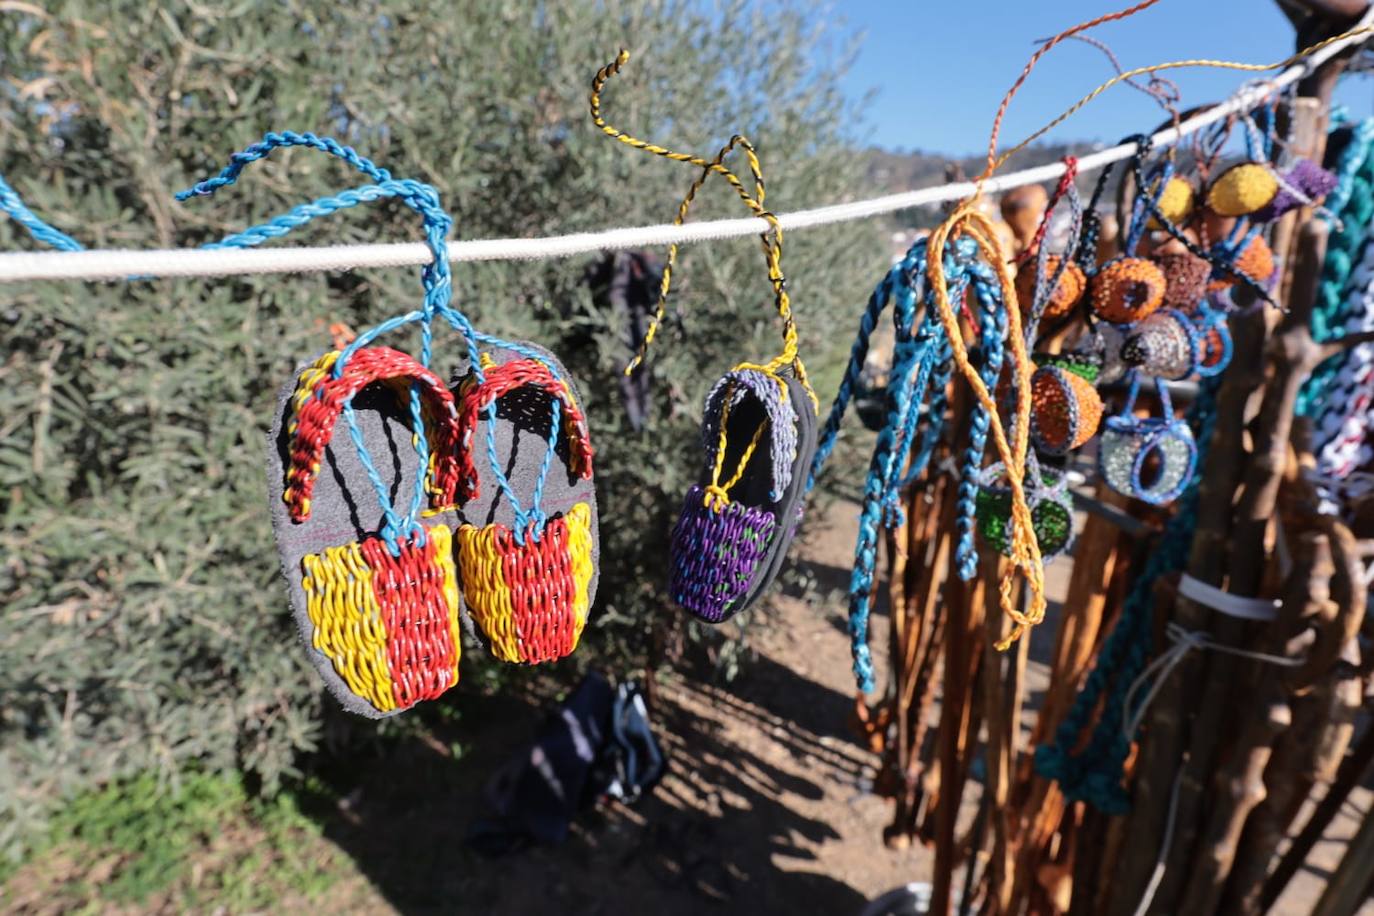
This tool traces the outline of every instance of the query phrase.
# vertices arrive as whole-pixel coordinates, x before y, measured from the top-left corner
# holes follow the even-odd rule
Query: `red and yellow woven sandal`
[[[456,551],[465,602],[493,655],[505,662],[533,664],[557,660],[576,649],[595,594],[599,545],[593,474],[593,451],[587,426],[568,374],[551,354],[527,344],[512,344],[483,354],[483,380],[470,375],[459,383],[459,476],[457,494],[464,522],[456,533]]]
[[[347,709],[371,717],[390,715],[440,695],[457,682],[460,652],[459,599],[450,525],[436,519],[454,503],[460,485],[459,430],[456,404],[444,381],[406,354],[383,346],[328,352],[300,372],[278,412],[269,464],[282,489],[272,514],[297,624],[312,661],[331,691]],[[355,448],[331,447],[341,417]],[[405,492],[412,495],[410,511],[400,517],[391,502]],[[420,507],[427,502],[432,514],[425,524],[418,520]],[[411,450],[420,461],[403,457]],[[374,456],[387,455],[379,466]],[[411,403],[412,386],[419,396]]]

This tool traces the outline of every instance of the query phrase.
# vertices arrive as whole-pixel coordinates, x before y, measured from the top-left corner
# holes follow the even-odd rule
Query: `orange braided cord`
[[[976,242],[985,261],[996,269],[1006,309],[1011,360],[1010,370],[1015,380],[1014,440],[1008,440],[993,396],[969,360],[960,324],[950,297],[942,257],[929,257],[927,271],[938,311],[956,363],[989,418],[993,442],[1006,471],[1007,484],[1011,493],[1010,566],[1000,585],[1000,605],[1016,625],[998,645],[1002,650],[1013,643],[1025,630],[1043,619],[1045,608],[1043,564],[1023,483],[1026,465],[1031,406],[1030,391],[1031,361],[1026,350],[1015,286],[990,219],[966,201],[932,232],[928,244],[930,252],[944,252],[948,241],[956,235],[967,235]],[[1016,606],[1015,581],[1018,571],[1028,585],[1030,605],[1025,614]]]
[[[570,464],[572,472],[583,480],[592,477],[594,452],[585,418],[565,381],[556,377],[547,365],[536,359],[518,359],[484,369],[485,381],[477,386],[471,377],[464,381],[458,415],[458,478],[457,495],[462,502],[480,495],[480,485],[473,452],[481,450],[473,441],[486,408],[507,394],[527,386],[543,391],[552,397],[562,412],[561,428],[567,435],[570,447]]]
[[[574,650],[587,620],[592,563],[591,510],[587,503],[577,503],[566,515],[546,521],[538,541],[527,535],[524,545],[517,542],[511,530],[504,525],[464,526],[458,530],[458,556],[464,592],[470,612],[489,640],[491,652],[504,662],[539,663],[564,657]]]
[[[393,557],[380,537],[362,541],[361,552],[373,572],[373,585],[386,633],[387,660],[397,708],[405,709],[420,701],[436,698],[457,682],[461,646],[457,626],[459,600],[452,550],[452,538],[447,526],[437,525],[430,529],[424,547],[416,547],[412,541],[401,542],[400,557]]]
[[[459,601],[450,530],[445,525],[430,527],[424,548],[403,541],[400,557],[392,557],[383,540],[373,537],[302,558],[302,586],[307,598],[307,613],[314,627],[311,644],[328,657],[348,689],[383,713],[407,708],[422,700],[435,698],[457,682],[461,646],[458,624]]]
[[[332,368],[339,355],[331,350],[302,372],[292,399],[293,414],[287,426],[290,443],[284,498],[293,521],[299,522],[309,517],[311,497],[323,456],[345,404],[370,383],[401,379],[419,382],[432,419],[437,425],[431,467],[432,479],[427,485],[441,505],[452,505],[458,486],[458,435],[457,414],[452,396],[443,381],[406,354],[387,347],[366,347],[355,352],[339,378],[333,378]]]

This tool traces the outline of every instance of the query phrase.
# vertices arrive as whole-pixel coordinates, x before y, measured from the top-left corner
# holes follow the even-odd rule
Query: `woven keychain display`
[[[206,196],[236,181],[245,166],[283,147],[301,146],[337,156],[375,182],[300,206],[270,221],[228,237],[211,247],[249,247],[286,234],[313,219],[379,199],[396,198],[421,215],[433,258],[420,272],[425,295],[420,309],[399,314],[364,332],[340,352],[328,352],[303,369],[282,398],[268,449],[270,481],[280,481],[281,500],[273,504],[273,520],[298,626],[329,689],[350,710],[373,717],[391,714],[437,696],[457,681],[460,651],[459,565],[464,591],[498,593],[500,600],[469,601],[497,656],[509,661],[540,661],[565,655],[575,645],[590,604],[595,530],[590,490],[591,450],[563,370],[538,348],[478,333],[452,304],[447,239],[452,223],[432,187],[413,180],[396,180],[385,170],[329,138],[283,131],[237,153],[219,175],[177,196]],[[552,405],[546,432],[531,431],[545,445],[530,487],[517,464],[508,475],[499,463],[497,440],[520,435],[498,416],[496,397],[534,381]],[[541,500],[563,417],[567,414],[574,464],[568,477],[585,482],[588,493],[555,516],[543,511]],[[476,518],[488,518],[499,504],[520,534],[500,543],[498,559],[482,569],[463,552]],[[458,332],[464,345],[457,396],[430,368],[436,317]],[[419,359],[372,343],[379,337],[415,323],[422,333]],[[393,471],[385,475],[373,453],[393,447],[395,425],[407,432],[416,459],[408,466],[393,452]],[[486,503],[479,505],[479,465],[472,456],[476,437],[485,439],[483,471],[492,481]],[[353,452],[329,447],[339,418],[348,428]],[[498,563],[509,575],[494,590],[476,574]],[[412,498],[403,515],[391,504],[391,493],[409,491]],[[355,486],[365,478],[375,496],[375,516]],[[495,367],[482,346],[504,355],[508,362]],[[485,420],[482,437],[475,436],[479,416]],[[374,535],[371,519],[380,515],[381,527]]]
[[[618,73],[630,55],[622,50],[615,61],[600,69],[593,80],[589,103],[593,121],[605,134],[633,148],[701,168],[680,205],[673,224],[682,225],[699,190],[713,173],[724,178],[752,213],[767,221],[771,228],[761,238],[775,308],[783,325],[784,350],[766,363],[741,362],[714,384],[706,400],[702,432],[705,455],[702,481],[689,489],[672,535],[668,591],[675,602],[701,620],[711,623],[724,622],[751,604],[774,581],[801,518],[808,469],[815,449],[815,427],[818,403],[797,350],[797,333],[781,263],[783,234],[775,216],[764,207],[765,190],[759,159],[748,138],[736,134],[711,160],[669,150],[633,137],[608,124],[601,115],[601,93],[607,81]],[[641,364],[664,316],[678,252],[676,243],[669,248],[656,314],[645,336],[640,352],[625,370],[629,375]],[[737,149],[745,155],[753,181],[752,191],[722,162]]]

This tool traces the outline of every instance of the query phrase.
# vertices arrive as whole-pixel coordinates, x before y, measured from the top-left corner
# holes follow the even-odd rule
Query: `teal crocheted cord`
[[[1363,121],[1351,128],[1351,138],[1339,158],[1336,169],[1338,182],[1335,190],[1327,198],[1326,207],[1339,221],[1339,227],[1329,237],[1317,302],[1312,315],[1312,334],[1317,341],[1325,341],[1335,336],[1343,329],[1350,307],[1353,267],[1359,261],[1365,245],[1371,241],[1370,222],[1374,215],[1374,156],[1369,155],[1374,146],[1374,117]],[[1343,354],[1326,361],[1316,368],[1299,393],[1297,408],[1299,415],[1315,417],[1323,413],[1331,384],[1349,354]],[[1323,443],[1314,444],[1318,449]]]

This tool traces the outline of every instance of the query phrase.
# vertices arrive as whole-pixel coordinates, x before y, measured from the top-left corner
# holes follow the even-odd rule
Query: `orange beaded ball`
[[[1080,266],[1070,261],[1061,274],[1059,280],[1045,305],[1041,318],[1056,318],[1068,314],[1080,301],[1087,285],[1087,279]],[[1036,277],[1036,260],[1034,256],[1021,266],[1016,278],[1016,292],[1023,314],[1029,313],[1033,303]],[[1045,279],[1052,279],[1058,271],[1062,258],[1056,255],[1047,256]]]
[[[1120,324],[1131,323],[1145,318],[1161,306],[1168,287],[1166,277],[1157,264],[1144,258],[1122,257],[1107,262],[1099,268],[1090,285],[1092,311],[1103,320]]]
[[[1261,284],[1268,282],[1276,272],[1276,264],[1272,249],[1262,235],[1256,235],[1238,254],[1233,263],[1236,269]],[[1211,281],[1208,287],[1208,292],[1216,292],[1235,285],[1240,281],[1233,274],[1226,274]]]
[[[1031,379],[1031,399],[1032,403],[1031,438],[1038,450],[1050,455],[1062,455],[1080,447],[1095,435],[1102,419],[1103,404],[1093,384],[1079,375],[1056,366],[1042,366],[1036,370]]]

